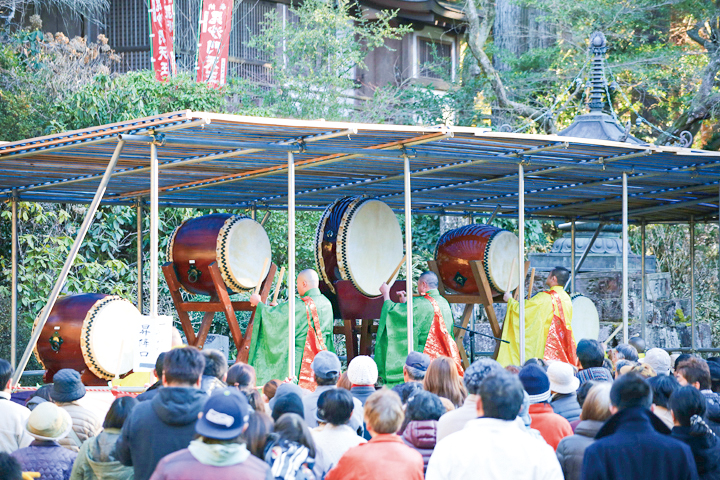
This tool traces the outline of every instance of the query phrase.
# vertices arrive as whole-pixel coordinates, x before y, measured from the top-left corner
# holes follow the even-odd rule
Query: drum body
[[[356,197],[345,197],[337,200],[325,210],[317,229],[315,254],[318,271],[323,286],[333,294],[337,294],[333,284],[339,280],[350,280],[362,294],[371,297],[380,295],[379,287],[383,282],[387,282],[403,256],[403,237],[398,220],[393,211],[384,203],[378,200]]]
[[[576,344],[582,339],[591,339],[598,340],[599,332],[599,315],[594,302],[581,294],[576,294],[572,296],[573,313],[571,323],[571,327]]]
[[[449,231],[442,235],[438,241],[435,252],[435,258],[440,275],[445,286],[457,292],[470,294],[477,293],[478,290],[469,261],[481,261],[485,273],[487,277],[494,295],[505,292],[510,281],[510,290],[514,290],[518,285],[517,259],[518,255],[518,237],[511,232],[491,226],[482,224],[473,224]]]
[[[270,268],[269,262],[264,272],[261,271],[266,258],[271,259],[271,248],[269,238],[263,227],[256,221],[244,216],[216,213],[187,220],[175,230],[168,245],[167,258],[174,266],[176,274],[182,286],[192,294],[215,295],[216,293],[209,269],[209,265],[216,262],[227,289],[231,294],[245,292],[255,287],[260,279],[264,279]]]
[[[59,369],[70,368],[80,371],[84,385],[107,385],[107,381],[114,378],[115,374],[124,375],[132,369],[135,344],[139,330],[141,314],[132,303],[117,296],[93,293],[62,296],[56,302],[41,333],[35,348],[35,355],[46,370],[44,377],[45,383],[51,383],[54,375]],[[35,329],[40,316],[35,319]]]

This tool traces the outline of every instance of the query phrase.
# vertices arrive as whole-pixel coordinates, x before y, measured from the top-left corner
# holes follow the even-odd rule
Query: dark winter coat
[[[602,426],[604,422],[589,420],[579,422],[576,428],[574,435],[563,438],[560,442],[556,451],[557,456],[563,472],[565,480],[579,480],[581,477],[581,471],[585,450],[595,441],[594,438]]]
[[[720,395],[710,390],[702,390],[701,392],[704,396],[706,400],[706,421],[716,435],[720,435]]]
[[[163,388],[162,382],[158,381],[147,389],[145,392],[137,396],[136,399],[141,402],[146,401],[152,400],[158,393],[161,388]]]
[[[633,407],[622,410],[610,418],[596,435],[596,441],[586,449],[582,469],[582,480],[612,480],[616,479],[649,480],[698,480],[697,469],[690,448],[685,444],[669,435],[670,431],[664,423],[647,409],[640,407]]]
[[[134,466],[134,480],[148,480],[160,460],[166,455],[188,447],[195,434],[195,424],[208,396],[203,391],[193,388],[163,387],[152,400],[139,403],[132,411],[123,426],[120,438],[117,442],[115,456],[123,465]]]
[[[572,422],[579,419],[582,409],[578,403],[576,393],[572,393],[570,394],[555,394],[550,403],[555,413],[562,416],[570,422]]]
[[[424,473],[426,472],[428,463],[437,442],[437,429],[438,421],[434,420],[419,420],[409,422],[404,431],[402,437],[405,444],[417,450],[423,456],[424,469]]]
[[[720,442],[715,435],[693,436],[689,434],[689,427],[674,427],[671,434],[673,438],[677,439],[688,445],[691,449],[697,466],[699,476],[701,480],[720,480]]]
[[[23,471],[34,472],[39,472],[42,480],[69,480],[74,462],[76,458],[77,453],[63,447],[58,443],[54,441],[43,441],[35,440],[27,447],[15,451],[11,455],[18,460]]]

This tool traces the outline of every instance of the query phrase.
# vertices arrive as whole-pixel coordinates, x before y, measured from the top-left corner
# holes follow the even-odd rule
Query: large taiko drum
[[[118,296],[95,293],[61,296],[56,302],[41,333],[35,348],[35,355],[45,369],[44,381],[50,384],[55,373],[64,368],[74,369],[81,373],[82,380],[85,385],[107,385],[107,381],[118,375],[124,375],[132,369],[135,344],[139,330],[141,314],[132,303]],[[40,316],[35,319],[35,329]]]
[[[470,264],[471,261],[480,261],[494,294],[500,294],[506,291],[509,282],[511,291],[518,287],[517,259],[518,255],[518,239],[516,235],[506,230],[483,224],[474,224],[461,227],[447,232],[441,236],[436,245],[435,256],[439,272],[445,286],[457,292],[471,294],[478,291]]]
[[[209,270],[209,265],[216,262],[223,280],[229,292],[239,293],[246,292],[256,287],[259,280],[266,277],[270,268],[270,261],[262,272],[265,259],[271,259],[271,248],[268,236],[262,225],[251,218],[239,215],[216,213],[187,220],[175,230],[168,245],[167,258],[173,263],[178,279],[184,288],[193,294],[215,295],[216,291]]]
[[[339,280],[350,280],[355,287],[366,296],[379,296],[379,286],[388,280],[403,257],[403,236],[397,217],[387,204],[378,200],[361,197],[345,197],[337,200],[328,207],[321,218],[316,234],[316,246],[315,250],[316,262],[321,281],[330,292],[335,293],[334,283]]]
[[[579,293],[572,296],[573,316],[572,314],[571,326],[574,339],[576,343],[583,339],[591,339],[598,340],[599,332],[599,315],[596,307],[593,301]]]

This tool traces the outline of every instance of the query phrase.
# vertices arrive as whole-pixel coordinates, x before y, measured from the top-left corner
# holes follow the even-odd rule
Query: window
[[[148,6],[145,0],[112,0],[106,16],[106,29],[109,45],[118,53],[122,55],[122,60],[115,68],[120,72],[151,68],[150,54]]]
[[[453,78],[453,45],[448,42],[434,41],[428,38],[418,37],[417,51],[418,53],[417,58],[420,77],[445,80]]]

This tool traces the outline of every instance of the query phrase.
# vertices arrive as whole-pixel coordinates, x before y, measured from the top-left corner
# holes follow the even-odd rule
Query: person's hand
[[[278,305],[278,302],[276,301],[272,301],[268,303],[269,306],[273,306],[273,307]]]
[[[254,307],[260,303],[261,303],[261,297],[259,294],[253,293],[250,297],[249,301],[252,307],[253,306]]]
[[[507,303],[512,297],[512,296],[511,292],[505,292],[503,296],[503,300]]]
[[[387,295],[389,295],[390,290],[390,286],[387,283],[383,282],[379,288],[380,293],[384,296]]]
[[[397,294],[399,298],[400,303],[406,303],[407,299],[407,295],[406,291],[398,291]]]

